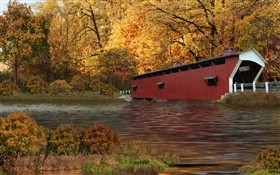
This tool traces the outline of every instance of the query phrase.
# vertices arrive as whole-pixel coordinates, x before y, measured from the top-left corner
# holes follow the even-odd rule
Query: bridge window
[[[136,91],[137,89],[137,85],[133,85],[132,88],[133,91]]]
[[[157,82],[157,87],[160,89],[164,89],[164,87],[165,83],[163,82],[159,82],[158,84]]]
[[[217,76],[207,76],[209,77],[205,77],[204,79],[208,87],[209,86],[217,86],[217,79],[218,81]]]

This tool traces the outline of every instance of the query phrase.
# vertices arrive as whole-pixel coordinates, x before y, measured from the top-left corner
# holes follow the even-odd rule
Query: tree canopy
[[[66,0],[47,0],[38,4],[35,13],[25,4],[21,4],[15,1],[11,1],[8,6],[8,10],[0,17],[0,36],[1,60],[9,64],[13,70],[15,83],[17,79],[17,74],[27,75],[38,74],[47,80],[60,79],[70,80],[73,76],[86,74],[97,77],[118,87],[117,81],[123,81],[133,74],[142,73],[148,69],[153,70],[170,67],[175,60],[184,63],[193,62],[217,56],[222,55],[224,48],[231,47],[238,51],[254,48],[258,50],[268,63],[264,78],[269,78],[273,80],[280,80],[279,27],[279,0],[150,0]]]
[[[18,76],[18,72],[22,65],[30,63],[33,59],[31,57],[32,53],[35,49],[35,45],[39,43],[44,36],[43,29],[41,28],[45,26],[40,25],[41,20],[44,20],[39,17],[34,16],[31,8],[24,4],[21,4],[15,1],[10,1],[8,5],[8,11],[3,13],[3,16],[0,16],[0,47],[2,50],[1,54],[3,62],[7,62],[13,70],[13,75],[14,73],[13,79],[14,83],[17,83]]]

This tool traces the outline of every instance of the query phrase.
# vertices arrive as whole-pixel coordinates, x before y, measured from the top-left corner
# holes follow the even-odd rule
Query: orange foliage
[[[104,125],[102,124],[94,124],[96,125],[92,125],[89,129],[81,131],[81,150],[86,153],[97,153],[99,154],[110,153],[113,151],[116,146],[120,144],[119,136],[111,131],[111,130]]]

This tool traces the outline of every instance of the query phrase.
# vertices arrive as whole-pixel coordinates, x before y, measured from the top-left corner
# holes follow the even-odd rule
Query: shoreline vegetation
[[[84,91],[80,92],[60,93],[55,95],[48,93],[35,94],[25,93],[19,92],[15,94],[6,96],[0,95],[2,101],[3,100],[85,100],[89,101],[102,100],[121,100],[121,95],[116,92],[109,95],[100,94],[100,92]],[[280,92],[272,92],[268,93],[262,92],[245,92],[241,93],[234,93],[226,94],[222,99],[214,101],[211,102],[215,104],[230,105],[242,105],[249,106],[260,105],[269,106],[280,105]],[[154,101],[157,102],[157,100]]]
[[[5,144],[0,145],[0,174],[6,172],[24,173],[37,172],[77,172],[96,175],[101,174],[107,175],[112,174],[120,174],[124,175],[133,174],[140,175],[142,174],[155,175],[163,171],[171,165],[179,160],[178,156],[171,152],[160,149],[157,145],[152,145],[148,144],[143,141],[134,141],[121,139],[118,135],[105,126],[101,124],[92,125],[89,129],[79,129],[72,125],[64,124],[59,126],[54,130],[50,130],[37,125],[29,116],[27,112],[14,112],[2,119],[0,115],[0,142]],[[257,175],[274,175],[279,174],[280,168],[280,147],[273,146],[266,149],[259,153],[251,163],[240,168],[241,172]],[[227,105],[231,104],[244,105],[273,105],[278,104],[279,97],[279,93],[239,93],[225,96],[223,104]],[[14,96],[5,96],[5,100],[21,99],[36,100],[42,99],[49,100],[101,100],[118,99],[118,95],[114,96],[104,96],[97,93],[88,92],[78,93],[62,94],[55,96],[44,94],[42,95],[18,94]],[[100,134],[96,137],[92,137],[96,131]],[[109,147],[102,147],[102,144]]]
[[[273,106],[280,105],[280,92],[272,92],[268,93],[262,92],[245,92],[241,93],[231,93],[226,95],[220,100],[215,101],[212,103],[226,105],[230,105],[257,106]]]
[[[115,133],[105,126],[99,124],[93,125],[88,129],[79,129],[72,125],[62,125],[54,130],[50,130],[37,125],[29,116],[27,112],[13,112],[6,117],[0,116],[0,142],[5,144],[0,145],[0,174],[7,172],[23,173],[38,172],[76,172],[95,175],[104,174],[104,175],[117,174],[127,175],[131,174],[142,175],[140,174],[155,175],[162,172],[171,165],[180,160],[173,152],[160,149],[157,145],[148,144],[143,141],[133,141],[122,139]],[[280,168],[280,146],[269,147],[258,154],[250,164],[240,167],[241,172],[257,175],[274,175],[279,174]],[[1,100],[67,100],[121,100],[117,93],[109,95],[100,94],[100,92],[91,92],[86,91],[82,92],[59,93],[55,95],[51,94],[39,94],[17,93],[10,96],[1,96]],[[274,106],[280,104],[280,92],[270,93],[252,93],[240,93],[228,94],[221,100],[214,102],[216,104],[228,105],[263,106]],[[91,137],[96,132],[100,134],[96,137]],[[102,144],[109,147],[102,148]]]
[[[12,112],[6,117],[0,117],[0,174],[7,172],[21,173],[34,172],[54,172],[63,171],[74,172],[78,171],[83,173],[97,175],[101,174],[105,175],[114,174],[120,174],[124,175],[135,174],[140,174],[154,175],[165,170],[170,165],[180,160],[173,152],[164,150],[157,145],[148,144],[143,141],[134,141],[122,139],[119,135],[115,133],[103,124],[94,124],[88,128],[78,128],[73,125],[67,124],[63,124],[52,130],[40,126],[30,118],[28,113],[24,112]]]
[[[119,96],[118,89],[108,84],[106,84],[98,80],[94,80],[84,81],[82,77],[76,77],[69,83],[64,80],[57,80],[49,84],[38,77],[31,77],[31,78],[23,82],[21,86],[15,85],[11,81],[5,80],[2,82],[0,82],[0,94],[1,100],[113,100],[117,100]]]
[[[248,173],[254,175],[279,175],[280,173],[280,145],[276,146],[270,146],[259,153],[257,155],[253,161],[247,165],[242,166],[240,169],[241,172]]]
[[[17,95],[7,96],[1,96],[1,100],[83,100],[93,101],[96,100],[119,100],[119,96],[117,93],[113,95],[102,95],[98,92],[94,92],[87,91],[83,92],[72,92],[68,94],[59,94],[55,95],[44,93],[46,94],[37,94],[19,93],[15,94]]]

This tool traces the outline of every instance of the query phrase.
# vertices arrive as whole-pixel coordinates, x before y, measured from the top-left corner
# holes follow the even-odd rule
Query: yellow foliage
[[[164,68],[171,66],[173,61],[180,61],[186,63],[202,60],[223,54],[224,48],[233,47],[238,51],[245,48],[246,43],[242,44],[238,40],[243,38],[243,41],[251,42],[253,40],[249,29],[243,33],[241,20],[248,24],[248,17],[254,18],[257,11],[263,14],[262,16],[270,16],[274,20],[278,13],[279,5],[278,1],[262,0],[229,0],[225,1],[211,0],[131,0],[114,0],[110,1],[104,0],[93,1],[81,0],[76,0],[70,1],[66,0],[58,1],[46,0],[40,8],[40,13],[52,14],[52,24],[50,28],[49,42],[52,55],[52,70],[56,78],[65,79],[69,80],[73,75],[81,73],[95,75],[103,69],[97,67],[96,58],[108,50],[115,48],[127,49],[137,60],[137,68],[139,73],[143,73],[148,69],[154,70]],[[23,45],[26,49],[21,53],[24,54],[30,53],[30,48],[21,40],[19,40],[19,45]],[[265,40],[260,40],[255,43],[261,48],[264,48]],[[275,32],[279,31],[278,23],[276,22],[271,25]],[[262,32],[261,31],[253,37],[262,38]],[[12,31],[8,31],[6,35],[12,35]],[[268,48],[272,49],[273,45]]]
[[[16,95],[14,94],[18,91],[18,87],[11,82],[7,80],[5,80],[1,83],[0,84],[0,97],[1,95],[5,96]]]
[[[49,85],[49,89],[50,93],[54,95],[63,94],[69,94],[71,92],[72,88],[72,86],[68,84],[65,80],[56,80]]]
[[[13,112],[15,113],[10,113],[7,118],[0,118],[0,140],[1,144],[0,155],[3,154],[11,152],[15,152],[19,154],[27,152],[36,152],[41,150],[46,144],[45,135],[44,131],[42,127],[37,125],[29,116],[26,112]]]

